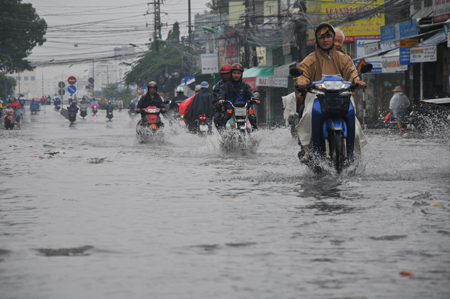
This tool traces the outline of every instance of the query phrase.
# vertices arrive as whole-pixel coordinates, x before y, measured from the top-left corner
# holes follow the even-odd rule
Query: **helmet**
[[[179,85],[176,89],[176,93],[184,93],[184,91],[182,87],[180,86]]]
[[[236,63],[231,66],[231,71],[238,70],[242,72],[244,72],[244,69],[242,65],[238,63]]]
[[[333,37],[334,40],[335,36],[335,32],[334,28],[331,24],[327,23],[321,23],[320,26],[319,24],[315,30],[315,38],[317,42],[318,36],[319,33],[319,37],[323,34],[327,32],[327,31],[331,31],[330,33]]]
[[[220,69],[220,73],[222,74],[226,74],[231,72],[231,65],[227,64],[224,64]]]
[[[259,92],[254,92],[254,96],[255,98],[259,98],[260,96]]]
[[[109,106],[111,103],[111,101],[108,101]]]
[[[150,81],[147,86],[149,90],[151,88],[156,88],[157,91],[157,83],[154,81]]]
[[[195,88],[195,92],[196,92],[200,91],[201,87],[200,85],[196,85]]]
[[[200,88],[205,89],[207,89],[209,86],[208,82],[204,81],[202,83],[201,81]]]

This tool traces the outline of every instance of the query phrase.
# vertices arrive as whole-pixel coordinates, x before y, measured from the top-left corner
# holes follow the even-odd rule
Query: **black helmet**
[[[158,86],[157,88],[157,83],[154,81],[150,81],[147,86],[149,90],[151,88],[156,88],[157,91]]]
[[[244,72],[244,69],[242,65],[238,63],[236,63],[232,65],[231,68],[231,72],[235,70],[240,70],[238,71]]]

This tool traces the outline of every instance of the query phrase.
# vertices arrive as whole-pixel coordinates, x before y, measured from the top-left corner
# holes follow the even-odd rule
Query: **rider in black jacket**
[[[148,90],[146,95],[140,99],[136,106],[136,112],[139,113],[141,109],[146,108],[150,106],[156,106],[156,107],[161,109],[161,113],[165,113],[166,111],[163,101],[160,96],[156,91],[157,91],[157,83],[153,81],[152,81],[148,83]],[[163,126],[165,125],[161,122],[157,125],[159,126]]]
[[[219,127],[219,121],[221,116],[223,112],[223,106],[218,104],[220,91],[224,83],[230,81],[231,77],[231,65],[227,64],[224,64],[220,69],[221,77],[222,75],[222,80],[220,81],[214,86],[213,91],[213,104],[216,108],[216,111],[214,117],[214,122],[217,128]]]

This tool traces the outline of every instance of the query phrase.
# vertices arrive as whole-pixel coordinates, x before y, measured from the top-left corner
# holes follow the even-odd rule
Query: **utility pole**
[[[244,4],[245,4],[245,37],[244,56],[244,67],[250,68],[250,47],[248,41],[248,33],[250,28],[249,23],[249,0],[246,0]]]
[[[258,58],[256,46],[252,48],[253,58],[253,67],[259,66],[258,65]],[[253,28],[257,28],[255,27],[258,26],[256,20],[256,13],[255,4],[255,0],[252,1],[253,7]]]
[[[192,29],[191,22],[191,0],[188,0],[188,29],[189,43],[192,44],[192,32],[191,27]]]
[[[154,6],[154,15],[155,13],[154,20],[154,33],[153,38],[155,45],[155,50],[158,51],[159,51],[159,44],[157,40],[158,38],[161,39],[161,25],[160,8],[161,0],[154,0],[154,2],[150,2],[146,4],[148,5],[153,4]],[[147,14],[149,14],[148,11]]]

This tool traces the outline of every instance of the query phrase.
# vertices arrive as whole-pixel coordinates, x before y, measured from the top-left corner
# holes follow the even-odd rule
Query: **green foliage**
[[[156,51],[155,44],[153,44],[149,51],[132,64],[132,69],[124,75],[124,79],[127,86],[135,85],[139,86],[146,84],[150,81],[156,81],[159,87],[161,87],[168,82],[170,75],[175,72],[180,72],[182,65],[182,55],[183,51],[186,51],[179,42],[180,37],[179,26],[177,22],[173,25],[173,29],[169,33],[166,42],[167,43],[159,42],[159,51]]]
[[[32,49],[37,45],[42,45],[46,40],[44,37],[47,27],[45,20],[40,18],[30,3],[21,3],[21,0],[0,0],[0,53],[2,56],[0,60],[0,70],[9,72],[16,71],[32,70],[33,68],[25,58],[30,54]],[[4,57],[9,57],[10,64],[6,63]]]
[[[2,72],[0,72],[0,97],[4,102],[8,95],[13,95],[14,93],[15,87],[17,83],[14,77],[6,76],[6,74]]]
[[[110,83],[112,84],[107,84],[106,87],[102,88],[103,93],[105,97],[109,100],[116,100],[119,93],[118,83]]]
[[[124,103],[124,107],[128,107],[128,106],[130,102],[135,96],[135,92],[129,87],[128,86],[124,88],[120,89],[118,83],[112,83],[107,85],[105,86],[107,87],[102,88],[102,93],[107,100],[120,101],[118,100],[122,99]],[[106,102],[103,106],[107,107],[106,106]],[[100,103],[100,107],[102,107],[102,103],[101,105]]]
[[[229,14],[229,0],[211,0],[211,2],[207,3],[206,4],[207,7],[211,9],[211,13],[215,13],[218,14],[220,13],[225,14]]]

